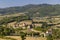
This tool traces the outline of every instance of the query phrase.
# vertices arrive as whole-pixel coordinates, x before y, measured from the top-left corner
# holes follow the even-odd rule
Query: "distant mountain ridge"
[[[9,8],[2,8],[0,9],[0,14],[13,14],[13,13],[28,12],[27,14],[31,16],[32,15],[32,16],[55,16],[55,15],[60,15],[60,5],[57,4],[57,5],[51,5],[51,4],[38,4],[38,5],[36,4],[36,5],[34,4],[25,5],[25,6],[9,7]],[[37,11],[39,14],[37,14]],[[36,14],[37,14],[37,15]]]

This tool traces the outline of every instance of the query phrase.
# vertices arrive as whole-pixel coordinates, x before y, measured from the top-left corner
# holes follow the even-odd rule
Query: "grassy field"
[[[4,19],[6,17],[13,17],[20,16],[24,16],[26,14],[22,13],[15,13],[17,14],[12,14],[4,15],[0,15],[0,20]]]

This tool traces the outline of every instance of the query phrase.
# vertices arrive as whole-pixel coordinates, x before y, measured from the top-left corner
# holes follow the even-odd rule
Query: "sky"
[[[60,0],[0,0],[0,8],[12,7],[17,6],[23,6],[29,4],[45,4],[43,3],[48,4],[60,4]]]

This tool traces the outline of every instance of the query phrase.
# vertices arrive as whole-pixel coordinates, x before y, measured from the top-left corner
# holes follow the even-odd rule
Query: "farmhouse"
[[[46,36],[53,34],[52,33],[52,29],[48,29],[46,32]]]
[[[31,25],[32,24],[32,20],[23,20],[25,21],[21,21],[19,24]]]

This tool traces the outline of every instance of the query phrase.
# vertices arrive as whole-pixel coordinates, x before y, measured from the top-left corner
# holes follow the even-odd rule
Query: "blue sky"
[[[10,7],[17,6],[21,6],[29,4],[41,4],[45,3],[50,4],[60,4],[60,0],[0,0],[0,8]]]

